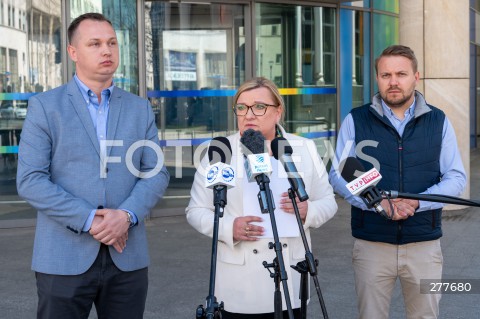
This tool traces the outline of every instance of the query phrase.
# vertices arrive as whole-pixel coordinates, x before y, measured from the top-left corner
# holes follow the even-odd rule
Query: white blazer
[[[233,240],[233,225],[235,218],[250,214],[243,211],[243,178],[246,178],[243,167],[244,160],[240,148],[240,133],[228,137],[232,147],[232,164],[237,174],[237,186],[228,190],[227,199],[224,215],[220,220],[215,295],[218,301],[224,301],[225,311],[237,313],[265,313],[274,312],[274,281],[262,264],[264,260],[271,263],[275,257],[275,251],[268,248],[268,243],[274,239],[261,239],[254,242]],[[282,127],[283,135],[291,144],[296,167],[299,172],[303,173],[303,178],[307,192],[309,196],[307,217],[304,226],[309,245],[311,244],[309,228],[317,228],[333,217],[337,209],[333,191],[328,181],[328,174],[317,152],[315,144],[311,140],[285,133]],[[213,203],[213,191],[204,186],[205,178],[200,167],[196,172],[191,191],[191,199],[186,211],[188,222],[201,233],[211,237],[213,233],[214,208]],[[280,238],[285,265],[288,277],[288,287],[293,308],[299,308],[300,274],[290,267],[305,259],[305,251],[301,237]],[[208,165],[208,158],[203,158],[202,163],[203,168]],[[285,311],[285,296],[282,288],[282,297],[283,307]]]

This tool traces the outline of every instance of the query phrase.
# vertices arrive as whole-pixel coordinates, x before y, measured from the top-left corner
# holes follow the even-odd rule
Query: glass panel
[[[159,206],[164,207],[185,207],[195,171],[194,156],[200,157],[196,152],[201,144],[216,136],[227,136],[235,131],[231,103],[236,87],[245,80],[245,43],[244,6],[239,5],[194,3],[172,3],[157,1],[146,1],[145,6],[145,31],[147,74],[147,95],[153,106],[164,150],[167,167],[172,177],[166,196]]]
[[[475,36],[474,40],[476,44],[480,44],[480,14],[476,12],[474,14],[475,19],[474,32]]]
[[[82,0],[71,0],[71,20],[84,13],[91,12],[102,13],[111,21],[116,33],[119,45],[119,55],[120,63],[114,75],[114,84],[119,87],[135,94],[139,94],[138,82],[138,43],[137,32],[136,9],[136,2],[128,0],[109,0],[90,2]]]
[[[285,127],[287,131],[305,136],[314,139],[319,147],[320,156],[326,156],[325,142],[335,135],[336,111],[336,39],[335,35],[336,21],[336,12],[334,8],[258,3],[256,7],[256,74],[269,78],[276,83],[285,99],[286,107],[286,119]]]
[[[370,13],[367,12],[355,11],[352,16],[353,20],[353,52],[352,61],[353,65],[352,70],[352,107],[357,107],[369,102],[371,100],[370,91],[370,85],[371,73],[370,62],[371,58],[370,53]]]
[[[378,57],[385,48],[391,45],[399,43],[399,22],[397,17],[390,16],[379,14],[373,14],[373,30],[376,30],[373,35],[373,58]],[[378,87],[375,80],[374,83],[374,92],[378,92]]]
[[[475,142],[474,140],[475,145],[478,145],[477,139],[479,139],[480,137],[480,48],[476,45],[474,49],[475,55],[475,75],[474,73],[475,79],[475,104],[476,115],[475,122],[476,122],[474,127],[476,128],[475,133],[474,131],[475,137]]]
[[[23,123],[27,110],[28,98],[36,92],[40,92],[63,84],[61,73],[63,64],[59,52],[63,49],[60,42],[61,22],[61,7],[60,0],[44,2],[21,0],[14,1],[1,1],[0,8],[0,135],[0,221],[12,219],[31,218],[35,217],[33,210],[26,204],[21,202],[17,194],[15,183],[16,179],[18,144]]]
[[[371,65],[370,38],[371,16],[369,12],[341,9],[341,25],[342,33],[341,54],[342,93],[341,122],[352,108],[360,106],[371,101]]]
[[[369,8],[370,4],[370,0],[366,0],[362,1],[358,1],[344,2],[340,3],[343,5],[355,6],[356,7]]]
[[[391,12],[399,14],[399,0],[373,0],[373,8],[379,10]]]

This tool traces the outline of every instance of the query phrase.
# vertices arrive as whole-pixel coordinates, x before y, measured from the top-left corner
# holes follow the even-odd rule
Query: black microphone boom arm
[[[418,194],[404,193],[396,191],[382,191],[383,197],[388,199],[391,198],[400,198],[418,200],[451,204],[469,206],[476,207],[480,207],[480,201],[476,201],[472,200],[464,199],[452,196],[435,194]]]

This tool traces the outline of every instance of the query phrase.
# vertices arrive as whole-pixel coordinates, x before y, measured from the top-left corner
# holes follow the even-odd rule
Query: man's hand
[[[127,220],[127,214],[124,210],[102,209],[98,209],[95,214],[89,233],[97,240],[107,245],[112,245],[120,254],[126,246],[126,242],[128,238],[128,230],[130,226]]]
[[[392,220],[402,220],[414,215],[415,211],[419,205],[419,201],[415,200],[396,198],[390,200],[392,204],[393,208],[393,215]],[[381,201],[381,205],[388,214],[392,215],[390,203],[385,199]]]

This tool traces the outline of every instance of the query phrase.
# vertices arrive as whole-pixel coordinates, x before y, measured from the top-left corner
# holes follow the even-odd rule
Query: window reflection
[[[145,31],[147,87],[147,95],[153,107],[165,156],[165,163],[172,177],[167,192],[167,201],[160,206],[172,205],[171,196],[183,198],[176,205],[184,205],[189,193],[195,170],[194,163],[195,152],[204,142],[213,137],[229,135],[235,131],[234,117],[231,106],[232,100],[236,87],[245,80],[245,43],[244,6],[240,5],[195,3],[148,1],[145,4]]]
[[[242,6],[214,4],[210,5],[200,4],[174,4],[158,2],[147,2],[146,7],[147,86],[148,94],[157,114],[157,123],[161,128],[162,139],[166,140],[179,138],[204,137],[211,137],[216,134],[225,134],[233,129],[233,123],[228,106],[231,99],[227,93],[223,93],[222,90],[233,90],[236,83],[244,80],[245,65],[243,44],[244,39]]]
[[[360,7],[368,8],[369,6],[370,0],[365,0],[361,1],[358,1],[342,2],[342,5],[347,5],[351,6]]]
[[[28,98],[34,94],[63,84],[62,73],[63,64],[61,54],[62,46],[60,37],[61,31],[61,5],[60,0],[39,1],[21,0],[14,1],[0,1],[0,146],[0,221],[12,219],[29,219],[35,217],[35,212],[31,207],[18,198],[15,182],[17,170],[18,150],[23,123],[27,114],[28,106]]]
[[[370,37],[369,33],[370,27],[370,12],[352,11],[352,17],[353,21],[352,25],[354,37],[353,46],[353,50],[352,85],[352,107],[357,107],[366,103],[371,100],[370,91],[371,76],[370,59],[371,59],[370,52]]]
[[[399,0],[372,0],[373,2],[373,8],[375,9],[392,12],[398,14],[399,12]]]
[[[217,135],[225,135],[234,130],[233,116],[229,107],[233,90],[240,83],[244,81],[245,71],[245,57],[244,46],[245,40],[243,6],[237,5],[216,4],[170,3],[154,1],[146,3],[146,32],[145,36],[147,63],[147,94],[155,110],[157,120],[162,140],[184,138],[210,138]]]
[[[15,1],[0,1],[0,145],[0,201],[9,200],[18,200],[15,184],[18,155],[18,145],[23,124],[28,108],[28,98],[34,94],[63,84],[62,73],[62,61],[59,52],[63,49],[60,42],[61,18],[61,7],[60,0],[38,1],[17,0]],[[19,218],[34,218],[33,212],[23,207],[11,210],[21,210],[25,215],[19,214],[11,217],[12,211],[0,210],[0,219]]]
[[[275,82],[284,98],[286,106],[286,130],[316,140],[320,155],[325,156],[327,150],[323,147],[325,140],[329,140],[335,133],[336,111],[336,39],[335,35],[336,21],[336,10],[332,8],[261,3],[256,5],[256,74],[269,78]]]

